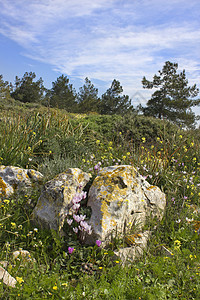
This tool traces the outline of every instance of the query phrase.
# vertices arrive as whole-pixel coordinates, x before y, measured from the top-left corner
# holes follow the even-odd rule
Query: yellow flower
[[[144,137],[142,137],[142,142],[145,143],[146,142],[146,138]]]
[[[54,286],[53,285],[53,290],[57,290],[58,288],[56,284],[56,282]]]
[[[130,152],[127,152],[126,155],[129,156],[130,156]]]
[[[181,242],[179,240],[175,240],[174,243],[174,244],[179,245],[181,245]]]
[[[16,223],[12,222],[11,221],[11,225],[14,230],[16,227]]]
[[[123,156],[122,159],[125,160],[126,158],[126,156]]]
[[[99,267],[99,269],[102,269],[104,267]]]
[[[119,262],[120,261],[116,261],[114,262],[118,264]]]
[[[151,149],[154,149],[154,145],[151,145]]]
[[[99,145],[100,144],[100,140],[96,140],[96,144]]]
[[[83,160],[81,161],[85,163],[87,161],[85,159],[81,159]]]
[[[17,282],[20,284],[22,284],[24,281],[22,277],[16,277]]]
[[[64,283],[63,283],[60,285],[67,287],[68,285],[68,283],[66,282]]]
[[[113,142],[111,140],[109,143],[109,146],[112,146]]]
[[[191,142],[190,146],[193,147],[194,146],[194,142]]]
[[[122,135],[122,132],[119,132],[120,135]]]

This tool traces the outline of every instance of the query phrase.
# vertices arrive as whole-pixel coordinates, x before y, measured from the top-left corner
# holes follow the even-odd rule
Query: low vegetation
[[[199,203],[200,193],[200,158],[199,130],[182,130],[169,122],[148,117],[129,114],[124,117],[118,115],[108,116],[95,114],[87,115],[70,114],[60,110],[46,108],[35,105],[27,105],[20,109],[9,102],[0,117],[0,156],[1,164],[19,166],[25,168],[33,168],[44,174],[46,181],[70,167],[76,167],[96,175],[95,166],[100,162],[102,167],[118,164],[130,164],[136,167],[139,171],[151,184],[159,186],[166,194],[167,204],[165,215],[161,223],[157,224],[153,221],[147,223],[145,227],[153,232],[152,237],[144,254],[141,258],[123,267],[120,260],[113,259],[113,250],[120,246],[123,241],[116,236],[108,249],[103,249],[99,240],[94,246],[84,246],[76,239],[76,235],[68,227],[68,235],[64,239],[55,232],[42,229],[31,223],[31,214],[39,196],[36,191],[30,195],[16,196],[0,200],[0,260],[9,262],[7,269],[12,276],[18,280],[15,288],[8,287],[0,280],[0,291],[1,299],[140,299],[200,299],[200,207]],[[21,249],[29,250],[32,260],[13,259],[12,252]]]

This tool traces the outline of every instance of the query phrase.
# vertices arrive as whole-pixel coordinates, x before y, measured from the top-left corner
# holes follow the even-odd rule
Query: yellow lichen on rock
[[[2,178],[1,176],[0,179],[0,196],[6,196],[7,185],[6,184]]]

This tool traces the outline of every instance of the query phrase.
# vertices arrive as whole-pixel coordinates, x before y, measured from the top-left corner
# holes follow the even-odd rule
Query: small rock
[[[0,266],[0,280],[2,279],[4,284],[6,284],[6,285],[11,287],[15,287],[15,286],[17,282],[14,277],[11,276],[4,268]]]

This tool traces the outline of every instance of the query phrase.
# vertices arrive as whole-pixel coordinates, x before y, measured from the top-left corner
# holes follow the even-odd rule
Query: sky
[[[159,0],[0,0],[0,72],[3,76],[3,79],[13,83],[16,75],[21,78],[25,72],[35,72],[38,80],[42,76],[45,87],[51,88],[53,82],[62,74],[66,75],[77,91],[84,84],[84,80],[87,76],[99,91],[99,96],[111,86],[113,79],[119,80],[124,90],[124,94],[128,94],[132,100],[133,105],[145,104],[152,94],[152,90],[143,89],[141,81],[144,75],[149,81],[161,69],[166,61],[177,62],[180,71],[185,70],[190,85],[196,84],[200,89],[200,0],[169,0],[165,1]],[[200,107],[195,111],[200,115]]]

